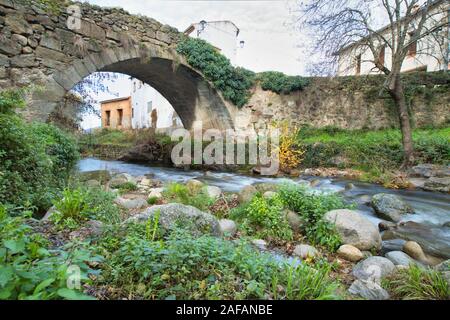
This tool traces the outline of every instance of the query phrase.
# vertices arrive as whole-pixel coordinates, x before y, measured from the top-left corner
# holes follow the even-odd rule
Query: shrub
[[[283,204],[279,197],[275,196],[269,199],[264,198],[257,194],[250,203],[233,210],[231,214],[232,219],[236,219],[242,222],[241,226],[248,235],[265,238],[270,238],[276,240],[292,240],[293,235],[290,227],[287,221],[284,209]]]
[[[346,206],[341,198],[335,195],[319,194],[314,194],[309,190],[303,187],[293,184],[283,184],[279,190],[279,194],[282,202],[291,210],[297,212],[301,217],[305,224],[305,234],[310,241],[314,244],[326,246],[333,251],[337,249],[341,243],[340,238],[336,231],[334,226],[323,219],[324,214],[332,210],[346,208]]]
[[[41,235],[34,233],[32,228],[26,223],[23,217],[9,217],[4,207],[0,212],[0,299],[30,299],[35,300],[62,299],[93,299],[76,289],[67,288],[67,280],[71,274],[69,267],[76,266],[80,269],[81,284],[90,283],[88,274],[97,274],[86,263],[86,261],[95,262],[101,261],[101,256],[94,256],[82,245],[72,244],[63,249],[48,250],[48,243]]]
[[[257,79],[258,79],[263,90],[269,90],[275,92],[279,94],[286,94],[303,89],[310,84],[310,79],[298,76],[289,76],[284,74],[280,72],[268,71],[270,72],[264,72],[257,75]]]
[[[139,189],[138,188],[136,184],[132,182],[128,182],[121,184],[117,186],[117,188],[121,194],[126,193],[131,191],[135,191]]]
[[[177,46],[177,52],[185,56],[189,64],[203,73],[206,78],[213,83],[214,87],[221,91],[225,99],[233,102],[236,106],[241,107],[247,103],[250,95],[249,90],[252,86],[254,82],[254,73],[246,69],[233,67],[228,59],[207,42],[203,40],[194,38],[186,37],[179,42]]]
[[[149,205],[153,205],[157,203],[158,201],[158,197],[154,196],[150,197],[147,200],[147,202]]]
[[[129,230],[125,239],[120,238],[117,249],[105,264],[100,281],[109,286],[113,286],[119,297],[154,299],[260,299],[264,298],[291,299],[336,299],[335,290],[338,284],[328,278],[328,270],[324,268],[315,269],[305,265],[295,267],[278,261],[268,254],[261,254],[244,242],[235,243],[211,236],[193,237],[187,233],[176,231],[163,241],[147,241],[142,230],[136,233]],[[280,286],[284,291],[280,293]]]
[[[63,188],[72,169],[78,158],[78,153],[75,142],[68,134],[49,124],[35,123],[31,124],[27,123],[13,112],[13,107],[23,105],[23,100],[18,99],[19,96],[6,92],[0,92],[0,103],[5,112],[0,112],[0,202],[11,208],[16,208],[15,212],[20,212],[23,207],[32,208],[40,212],[48,209],[52,200]]]
[[[120,222],[120,209],[114,203],[115,196],[113,193],[104,191],[100,188],[91,188],[80,187],[73,189],[65,189],[62,195],[62,198],[54,203],[56,211],[51,217],[51,220],[55,223],[58,228],[66,229],[76,229],[84,222],[90,219],[99,220],[110,224]]]
[[[441,273],[430,269],[423,269],[420,267],[412,264],[408,269],[399,271],[394,275],[388,278],[383,281],[384,286],[395,295],[396,298],[411,300],[446,300],[450,299],[450,288],[446,279]]]
[[[202,211],[207,211],[209,206],[213,204],[214,200],[207,195],[204,190],[190,190],[187,186],[177,183],[173,183],[168,185],[163,194],[166,199],[170,202],[175,203],[180,203],[185,205],[189,205],[197,208]]]

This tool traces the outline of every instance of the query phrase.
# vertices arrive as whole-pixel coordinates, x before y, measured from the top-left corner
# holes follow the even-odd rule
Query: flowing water
[[[280,183],[284,181],[291,181],[297,183],[308,183],[313,180],[318,180],[314,189],[318,192],[339,193],[349,202],[356,203],[358,210],[376,224],[382,220],[375,215],[373,210],[367,203],[368,198],[379,193],[388,193],[401,196],[414,210],[416,214],[404,215],[402,221],[413,221],[431,227],[435,236],[450,245],[450,227],[443,227],[443,224],[450,221],[450,195],[446,194],[419,191],[386,189],[381,186],[374,184],[337,179],[310,177],[292,178],[273,178],[257,176],[249,176],[237,173],[190,171],[172,168],[152,166],[114,161],[101,160],[93,158],[86,158],[79,161],[77,169],[81,172],[96,170],[106,170],[116,173],[127,173],[133,176],[142,176],[148,174],[154,175],[156,179],[166,182],[183,182],[194,178],[213,186],[220,187],[223,191],[232,192],[237,192],[247,185],[264,182]],[[351,189],[345,187],[350,183],[354,184]]]

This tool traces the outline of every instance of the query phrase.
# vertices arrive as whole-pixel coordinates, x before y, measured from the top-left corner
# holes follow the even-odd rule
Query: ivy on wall
[[[247,103],[251,95],[250,89],[259,81],[263,90],[270,90],[274,92],[286,94],[294,91],[301,90],[309,84],[309,79],[298,76],[288,76],[280,72],[269,71],[258,74],[246,69],[238,67],[234,67],[227,58],[223,55],[213,46],[204,40],[193,38],[185,37],[177,44],[177,52],[185,56],[189,65],[201,71],[208,80],[212,82],[215,88],[221,91],[225,99],[229,100],[237,106],[241,107]]]

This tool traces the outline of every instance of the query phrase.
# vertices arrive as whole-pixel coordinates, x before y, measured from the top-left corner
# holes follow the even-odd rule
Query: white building
[[[449,19],[449,5],[447,1],[436,1],[429,13],[430,18],[425,23],[425,30],[430,29],[439,24],[447,22],[445,26],[411,44],[408,49],[408,53],[403,63],[401,72],[422,71],[426,71],[430,72],[444,70],[449,70],[449,27],[448,23]],[[379,74],[382,72],[375,66],[374,62],[375,59],[371,51],[366,44],[368,39],[367,38],[352,44],[342,49],[338,52],[338,67],[337,76]],[[392,63],[392,50],[387,46],[379,43],[380,59],[384,65],[390,68]],[[390,24],[375,33],[381,34],[386,39],[390,39],[391,35]],[[415,30],[411,30],[408,37],[413,36]],[[417,15],[416,20],[419,21],[421,15]],[[421,10],[418,6],[417,11]]]
[[[147,128],[151,127],[151,111],[156,108],[158,117],[157,124],[157,128],[165,128],[172,127],[175,120],[176,126],[182,126],[181,120],[176,113],[169,101],[163,97],[160,93],[150,86],[137,79],[133,79],[131,86],[132,116],[132,128],[135,129]]]
[[[153,109],[157,110],[158,117],[157,124],[157,128],[182,127],[182,123],[169,101],[153,88],[139,80],[135,79],[132,82],[131,94],[132,108],[132,129],[148,128],[151,127],[151,113]],[[195,38],[200,38],[210,43],[229,59],[234,66],[237,62],[237,53],[238,45],[243,47],[243,41],[238,43],[239,30],[233,22],[229,21],[210,21],[212,22],[201,21],[201,22],[192,24],[186,29],[185,34]]]
[[[187,35],[194,38],[199,38],[208,42],[219,50],[224,55],[228,58],[233,65],[237,65],[237,53],[238,45],[241,46],[245,43],[241,40],[238,44],[238,38],[240,30],[232,21],[205,21],[203,20],[198,23],[191,24],[184,32]]]

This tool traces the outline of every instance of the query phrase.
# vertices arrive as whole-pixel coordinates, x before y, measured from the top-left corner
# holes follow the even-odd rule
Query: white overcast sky
[[[256,72],[272,70],[279,71],[292,75],[305,74],[305,66],[306,62],[302,50],[297,46],[305,41],[302,37],[301,32],[294,30],[291,23],[293,15],[289,13],[295,4],[295,0],[263,1],[229,1],[199,0],[195,1],[155,0],[89,0],[86,2],[108,7],[121,7],[133,14],[142,14],[153,18],[164,24],[168,24],[176,28],[180,31],[184,31],[191,23],[200,21],[229,20],[235,23],[241,30],[239,40],[245,40],[245,47],[240,51],[238,61],[240,65]]]

